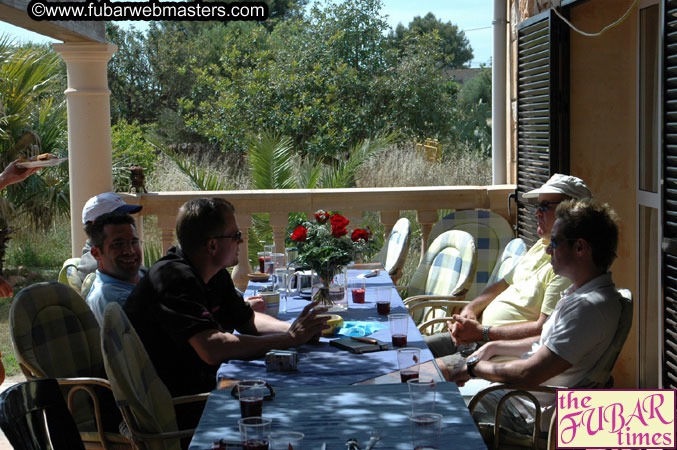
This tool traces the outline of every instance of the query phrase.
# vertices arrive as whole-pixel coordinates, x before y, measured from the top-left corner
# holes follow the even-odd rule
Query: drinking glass
[[[254,417],[241,418],[238,421],[243,450],[268,450],[269,448],[270,431],[272,419],[259,416]]]
[[[411,379],[418,378],[420,369],[420,349],[412,347],[405,347],[397,350],[398,367],[400,372],[401,382],[404,383]]]
[[[392,343],[394,347],[405,347],[407,344],[407,338],[409,315],[407,314],[390,314],[388,316],[390,328],[391,333]]]
[[[257,417],[262,415],[263,402],[266,389],[265,381],[261,379],[252,379],[248,380],[242,380],[237,383],[239,400],[240,402],[241,416],[242,418],[253,417]]]

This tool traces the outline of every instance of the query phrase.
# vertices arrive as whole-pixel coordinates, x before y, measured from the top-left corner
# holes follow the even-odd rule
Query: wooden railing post
[[[244,292],[249,281],[247,275],[253,271],[249,261],[248,249],[249,231],[252,225],[252,216],[250,215],[237,213],[237,220],[239,228],[242,233],[242,242],[239,247],[238,258],[238,264],[234,267],[231,275],[234,283],[237,288]]]
[[[176,216],[164,215],[160,215],[158,218],[158,226],[161,231],[162,252],[163,256],[167,251],[173,244],[174,240],[174,236],[175,224]]]
[[[428,247],[428,238],[432,229],[433,225],[438,221],[438,214],[436,210],[417,210],[417,220],[421,226],[421,261]]]

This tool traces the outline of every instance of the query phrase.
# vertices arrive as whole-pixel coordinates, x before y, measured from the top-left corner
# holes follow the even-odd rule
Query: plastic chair
[[[409,249],[410,241],[411,224],[408,218],[400,218],[395,224],[382,248],[376,256],[375,259],[380,262],[395,284],[401,278],[403,268],[405,264]]]
[[[10,310],[10,332],[15,353],[21,369],[28,380],[40,378],[57,378],[67,396],[68,406],[80,431],[82,439],[88,448],[130,448],[130,442],[119,433],[119,425],[122,419],[116,407],[110,386],[106,379],[100,344],[100,327],[85,300],[69,287],[57,282],[45,282],[31,285],[17,293]]]
[[[509,391],[501,398],[492,420],[476,420],[479,430],[488,446],[494,449],[502,448],[506,446],[539,449],[554,449],[556,440],[553,432],[555,425],[555,415],[553,414],[548,431],[541,432],[541,416],[542,406],[534,393],[543,392],[555,395],[557,389],[568,388],[564,387],[549,386],[529,387],[516,385],[500,384],[493,384],[479,392],[472,398],[468,406],[472,415],[482,399],[491,392],[498,390],[504,390]],[[621,304],[621,312],[617,329],[611,342],[591,374],[571,389],[608,389],[613,387],[613,379],[611,373],[626,340],[632,324],[633,312],[633,302],[631,290],[625,289],[619,289],[619,300]],[[501,408],[508,399],[519,395],[528,399],[534,404],[536,413],[533,433],[529,435],[521,434],[501,426]]]
[[[59,388],[57,381],[53,379],[39,379],[25,382],[12,386],[0,395],[0,427],[15,450],[85,450],[84,446],[72,417],[68,410]]]
[[[477,255],[475,249],[475,242],[472,236],[466,232],[458,230],[450,230],[437,237],[426,252],[408,287],[409,297],[404,300],[405,305],[408,309],[414,321],[420,329],[427,326],[426,322],[440,316],[451,316],[457,308],[464,306],[467,302],[458,302],[465,298],[465,294],[472,283],[476,268]]]
[[[132,439],[136,447],[149,450],[164,449],[177,450],[181,448],[180,439],[191,437],[195,429],[178,431],[175,405],[197,402],[205,402],[208,394],[203,394],[173,398],[157,373],[140,339],[119,304],[111,303],[106,308],[104,315],[103,328],[101,336],[105,368],[112,385],[113,393],[131,434]]]
[[[442,232],[450,230],[461,230],[469,233],[475,238],[477,255],[477,267],[473,283],[468,289],[466,296],[469,300],[473,299],[489,285],[490,277],[503,250],[515,236],[513,229],[510,225],[502,216],[487,210],[476,209],[478,210],[459,210],[449,214],[436,223],[433,227],[429,236],[429,242],[433,242]]]

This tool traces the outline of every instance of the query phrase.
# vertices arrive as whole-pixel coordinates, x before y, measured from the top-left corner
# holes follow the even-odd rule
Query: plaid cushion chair
[[[81,292],[81,286],[83,281],[80,277],[77,268],[80,263],[81,258],[69,258],[64,262],[60,271],[58,275],[58,281],[62,283],[72,287],[77,293]]]
[[[395,224],[388,238],[379,252],[375,257],[376,261],[381,263],[395,284],[402,275],[402,270],[406,261],[410,243],[410,238],[411,222],[406,218],[400,218]]]
[[[149,450],[181,450],[180,439],[192,437],[195,429],[179,431],[174,405],[192,402],[206,402],[207,394],[182,397],[173,399],[165,385],[159,377],[139,337],[118,303],[111,303],[106,307],[101,338],[105,368],[111,382],[114,395],[129,429],[133,441],[137,448]]]
[[[457,301],[462,299],[473,281],[475,273],[477,257],[474,238],[468,233],[458,230],[450,230],[438,236],[428,249],[412,278],[408,288],[409,297],[404,301],[415,323],[419,325],[440,315],[447,316],[453,314],[452,310],[462,304]]]
[[[527,251],[526,245],[521,238],[515,238],[508,243],[497,262],[487,284],[490,285],[504,278],[517,264],[521,258]]]
[[[21,369],[27,379],[46,378],[57,378],[62,386],[83,441],[88,448],[131,448],[129,441],[119,434],[118,428],[122,419],[115,405],[110,386],[106,380],[100,345],[100,328],[91,310],[82,297],[69,287],[57,282],[45,282],[32,285],[22,290],[16,296],[10,308],[10,332],[15,353]]]
[[[490,277],[494,269],[499,256],[510,240],[514,238],[514,232],[511,226],[502,216],[487,210],[476,209],[478,210],[462,210],[456,211],[444,217],[433,228],[429,236],[429,242],[433,242],[435,238],[445,231],[454,229],[468,232],[475,238],[477,253],[477,268],[473,284],[468,289],[466,296],[469,300],[474,299],[482,290],[488,286]]]

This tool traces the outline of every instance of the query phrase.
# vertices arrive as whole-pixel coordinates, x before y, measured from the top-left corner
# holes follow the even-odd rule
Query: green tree
[[[413,40],[402,59],[388,47],[384,33],[388,26],[380,14],[381,2],[377,0],[348,0],[339,4],[329,4],[322,9],[316,5],[304,19],[286,20],[269,33],[262,25],[250,22],[231,24],[224,40],[225,50],[218,64],[200,69],[195,92],[209,92],[208,100],[187,99],[179,103],[190,128],[220,145],[224,151],[246,152],[249,137],[267,129],[290,137],[296,150],[333,165],[344,159],[351,146],[380,132],[401,131],[408,137],[427,137],[449,128],[453,115],[455,84],[446,81],[434,62],[437,54],[430,37]]]
[[[491,87],[491,68],[483,68],[478,75],[466,81],[461,88],[458,95],[458,119],[454,122],[453,131],[458,142],[462,143],[465,147],[479,151],[488,157],[491,153]]]
[[[411,21],[407,27],[400,24],[389,35],[390,44],[400,52],[403,53],[413,38],[431,34],[439,37],[438,44],[439,55],[436,60],[442,67],[449,68],[461,68],[470,62],[473,57],[473,52],[468,40],[465,36],[464,32],[458,29],[458,27],[450,22],[442,22],[439,18],[438,20],[432,12],[423,17],[417,16]]]

